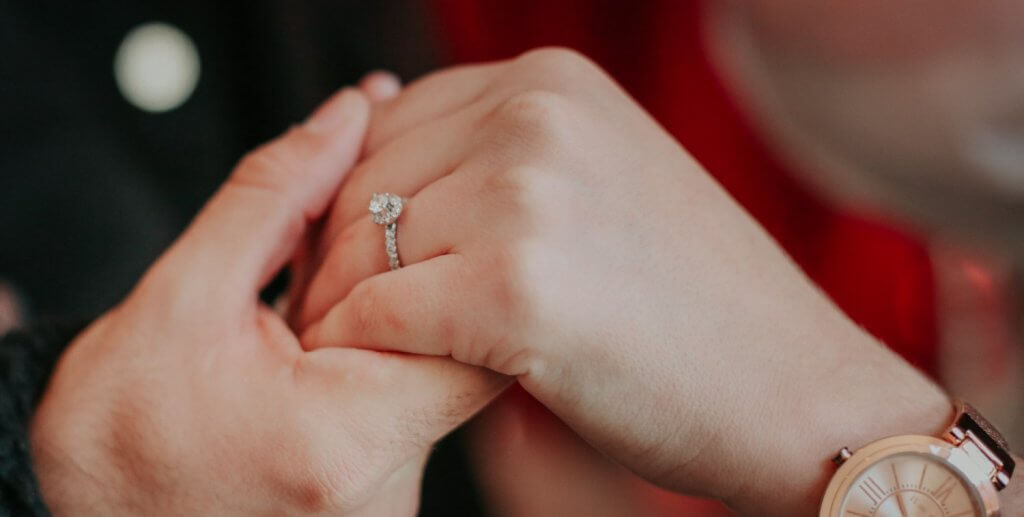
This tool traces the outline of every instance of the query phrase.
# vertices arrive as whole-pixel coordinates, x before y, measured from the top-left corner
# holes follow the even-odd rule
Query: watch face
[[[955,469],[938,457],[916,453],[902,453],[886,457],[866,468],[850,486],[842,505],[839,516],[850,517],[980,517],[985,515],[975,490]]]

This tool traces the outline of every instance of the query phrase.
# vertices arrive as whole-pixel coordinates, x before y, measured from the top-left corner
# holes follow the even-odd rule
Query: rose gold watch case
[[[975,500],[982,505],[982,515],[989,517],[1000,517],[998,493],[985,469],[960,448],[944,440],[928,436],[907,435],[887,438],[869,444],[858,450],[843,463],[832,478],[827,488],[820,511],[819,517],[843,517],[840,513],[845,496],[861,473],[882,459],[896,454],[915,453],[934,457],[954,467],[972,489]]]

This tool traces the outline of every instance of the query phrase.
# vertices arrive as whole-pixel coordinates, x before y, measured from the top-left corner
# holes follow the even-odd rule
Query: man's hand
[[[320,262],[300,312],[303,346],[309,349],[349,346],[447,356],[511,376],[592,445],[644,477],[670,489],[723,499],[744,513],[760,515],[814,514],[831,471],[827,460],[843,445],[854,447],[891,434],[936,433],[946,425],[952,408],[944,393],[851,323],[816,289],[757,224],[655,122],[590,61],[566,50],[542,50],[505,62],[444,70],[414,84],[375,111],[363,161],[341,192],[316,254]],[[388,191],[412,198],[398,222],[398,250],[405,267],[389,273],[380,228],[371,222],[364,206],[374,192]]]
[[[155,264],[126,299],[79,336],[62,359],[31,426],[31,445],[44,498],[56,515],[278,515],[282,514],[411,515],[416,509],[422,467],[431,444],[485,404],[506,384],[499,376],[446,359],[340,349],[305,352],[281,318],[258,302],[258,291],[292,255],[307,226],[324,212],[344,175],[358,156],[370,109],[364,95],[351,89],[328,101],[309,121],[247,156],[182,237]]]

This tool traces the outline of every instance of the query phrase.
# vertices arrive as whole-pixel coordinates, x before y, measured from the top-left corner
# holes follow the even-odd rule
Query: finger
[[[297,298],[290,321],[294,328],[303,329],[316,320],[322,318],[331,305],[344,298],[358,280],[389,270],[388,259],[385,251],[384,236],[384,228],[368,219],[353,225],[335,239],[336,245],[329,249],[316,267],[307,278],[306,288],[301,298]],[[407,256],[407,252],[403,251],[400,256]],[[404,232],[399,232],[403,235],[398,239],[404,239]]]
[[[562,91],[569,87],[563,79],[567,68],[574,73],[604,74],[586,58],[572,51],[561,49],[542,48],[527,52],[515,58],[491,63],[457,66],[433,73],[412,84],[393,100],[383,104],[375,113],[374,121],[367,136],[366,151],[372,153],[399,135],[429,120],[435,119],[484,97],[501,97],[531,89]],[[514,67],[518,67],[524,73],[517,73]]]
[[[265,145],[243,158],[232,174],[169,252],[162,267],[176,284],[192,284],[202,291],[216,285],[216,291],[250,302],[251,296],[237,297],[238,293],[254,293],[267,283],[291,255],[309,223],[321,216],[345,174],[357,158],[369,116],[368,104],[364,95],[355,90],[345,90],[326,102],[305,123],[290,130],[283,136]]]
[[[426,122],[455,111],[459,108],[470,104],[485,93],[488,87],[501,71],[504,63],[499,62],[479,65],[463,65],[450,68],[430,74],[408,85],[400,95],[393,99],[384,103],[375,111],[373,123],[368,133],[365,148],[367,154],[371,154],[385,144],[399,135]]]
[[[476,143],[479,125],[478,121],[484,117],[489,109],[485,104],[479,104],[425,124],[404,134],[368,157],[354,168],[332,209],[325,225],[324,237],[320,242],[320,254],[329,249],[342,230],[367,214],[367,204],[374,192],[390,192],[410,198],[428,185],[449,174],[464,160]]]
[[[471,221],[478,221],[480,206],[466,201],[465,193],[474,191],[474,182],[479,180],[469,175],[458,174],[446,176],[428,186],[407,201],[398,222],[397,233],[398,254],[402,263],[407,266],[445,254],[452,250],[457,242],[466,243],[474,232],[479,233],[479,228],[473,228]],[[385,249],[384,228],[372,221],[369,214],[365,214],[333,239],[324,234],[322,240],[332,242],[310,282],[306,295],[303,299],[297,328],[302,328],[323,316],[331,306],[343,299],[357,283],[369,277],[389,270],[388,259]]]
[[[302,303],[304,299],[310,277],[322,258],[318,255],[319,246],[315,245],[320,241],[321,228],[317,227],[315,231],[310,231],[300,244],[292,258],[289,269],[290,274],[287,294],[277,301],[282,306],[290,324],[295,325],[298,319]],[[401,90],[401,80],[394,74],[387,71],[374,71],[363,77],[359,84],[359,88],[367,97],[371,103],[379,103],[395,97]]]
[[[332,308],[323,319],[310,326],[302,336],[301,345],[308,350],[330,347],[353,347],[404,352],[425,355],[451,356],[460,362],[489,368],[507,375],[519,375],[525,373],[526,360],[511,345],[516,342],[515,329],[509,325],[511,315],[503,309],[509,299],[509,291],[501,279],[477,273],[462,255],[448,254],[414,265],[372,277],[358,284],[347,297]]]
[[[308,228],[304,236],[296,248],[289,264],[289,274],[287,290],[283,296],[277,300],[276,304],[281,311],[288,325],[295,329],[300,316],[302,308],[312,277],[315,273],[320,261],[317,254],[319,238],[322,233],[324,220],[320,220]]]
[[[294,321],[295,328],[302,329],[322,317],[330,307],[345,297],[358,281],[389,270],[389,261],[385,251],[384,228],[374,223],[368,217],[347,228],[335,241],[335,246],[330,248],[309,280],[305,295],[296,308],[298,312]],[[401,225],[398,238],[402,241],[400,255],[400,260],[403,256],[406,264],[414,263],[409,259],[411,245],[405,241],[405,225]]]
[[[374,192],[390,192],[410,197],[424,187],[450,172],[473,147],[473,129],[478,125],[474,122],[486,107],[481,105],[481,109],[464,109],[426,123],[396,138],[357,165],[346,181],[346,185],[332,205],[331,213],[319,230],[315,243],[307,259],[293,268],[294,278],[289,291],[289,322],[298,329],[308,321],[304,307],[308,305],[307,291],[310,285],[308,281],[313,273],[321,269],[321,265],[344,229],[366,214],[367,203]],[[376,257],[379,252],[357,258],[351,266],[367,265],[367,258]]]
[[[299,380],[309,380],[309,400],[323,400],[330,409],[327,414],[336,414],[344,420],[339,426],[349,426],[355,418],[371,433],[365,440],[383,442],[369,448],[384,454],[393,454],[392,459],[398,463],[404,461],[406,455],[420,452],[469,419],[512,383],[510,378],[482,368],[462,364],[448,358],[383,353],[367,350],[333,348],[318,350],[301,355],[299,371]],[[345,407],[345,412],[337,412],[337,407]]]
[[[359,86],[361,90],[365,93],[371,102],[377,103],[392,99],[400,93],[401,89],[401,82],[397,75],[387,71],[380,70],[369,73],[360,81]]]
[[[367,171],[378,171],[376,183],[378,190],[410,195],[438,177],[434,170],[445,171],[445,167],[429,167],[423,168],[423,164],[445,159],[452,163],[457,160],[461,153],[451,152],[449,144],[464,140],[448,138],[452,124],[448,124],[448,128],[432,133],[433,141],[425,142],[425,147],[411,147],[412,141],[400,146],[398,152],[387,153],[383,160],[379,157],[363,169]],[[294,325],[300,325],[309,279],[313,271],[317,270],[331,244],[345,226],[354,221],[371,194],[365,187],[344,192],[333,204],[333,212],[341,214],[337,217],[328,217],[328,229],[319,231],[314,245],[304,259],[293,264],[293,277],[289,287],[288,320]],[[409,98],[401,103],[386,103],[401,93],[402,86],[399,77],[385,71],[376,71],[369,74],[361,81],[360,87],[377,106],[376,111],[393,112],[398,105],[420,113],[415,117],[410,117],[411,113],[402,113],[393,120],[404,119],[401,124],[441,113],[448,105],[430,104],[439,111],[420,111],[418,99],[436,89],[436,84],[457,81],[479,74],[467,70],[457,73],[453,70],[446,70],[432,75],[414,84]],[[425,176],[404,173],[411,170],[405,163],[418,157],[417,165],[427,172]],[[458,99],[453,97],[452,109],[458,109]],[[385,115],[378,115],[375,119],[390,118]],[[393,181],[402,177],[404,181]],[[382,126],[390,125],[385,121]],[[420,135],[427,134],[420,130]]]

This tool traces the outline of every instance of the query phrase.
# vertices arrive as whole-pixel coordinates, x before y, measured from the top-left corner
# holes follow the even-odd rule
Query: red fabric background
[[[557,45],[575,48],[598,62],[629,90],[761,223],[850,317],[925,371],[934,372],[937,343],[932,269],[923,243],[886,225],[834,209],[800,186],[751,127],[732,100],[708,60],[701,36],[700,0],[597,1],[593,0],[431,0],[451,62],[473,62],[511,57],[537,46]]]

